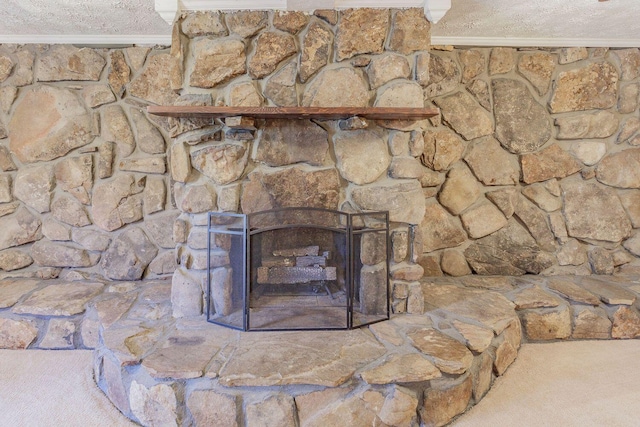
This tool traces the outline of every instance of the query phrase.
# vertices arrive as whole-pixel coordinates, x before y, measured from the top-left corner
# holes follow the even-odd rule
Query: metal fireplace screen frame
[[[244,331],[319,330],[351,329],[389,319],[389,212],[348,213],[320,208],[282,208],[249,214],[223,213],[209,213],[208,222],[206,315],[209,322]],[[294,267],[267,267],[273,262],[269,255],[281,255],[282,262],[296,262]],[[308,273],[314,277],[298,283],[290,271]],[[303,241],[314,238],[325,243],[296,249]],[[276,276],[279,284],[271,284],[271,276]],[[305,260],[304,266],[299,266],[299,259]]]

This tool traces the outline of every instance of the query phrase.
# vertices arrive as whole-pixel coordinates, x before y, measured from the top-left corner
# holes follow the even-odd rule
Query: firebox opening
[[[218,213],[210,213],[209,238],[209,266],[207,304],[208,321],[244,330],[348,329],[388,319],[389,315],[388,280],[388,248],[389,232],[387,212],[377,212],[354,214],[315,208],[286,208],[246,215]]]

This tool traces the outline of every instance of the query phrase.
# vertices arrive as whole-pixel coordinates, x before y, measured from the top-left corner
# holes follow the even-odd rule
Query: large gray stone
[[[550,117],[545,108],[536,101],[523,83],[516,80],[504,79],[496,79],[492,81],[493,95],[496,123],[496,137],[506,149],[513,153],[520,154],[537,150],[545,144],[551,136],[552,122]]]
[[[38,81],[61,81],[65,80],[82,81],[99,81],[101,72],[106,64],[106,60],[95,50],[90,48],[77,48],[71,45],[55,45],[47,51],[43,53],[39,58],[36,65],[37,74],[36,75]]]
[[[473,242],[465,251],[465,255],[472,268],[477,274],[490,275],[521,275],[527,273],[538,274],[553,264],[555,258],[550,254],[542,251],[528,232],[515,219],[511,219],[505,227],[493,234]]]
[[[612,242],[618,242],[630,235],[631,229],[631,223],[619,199],[616,194],[615,190],[592,183],[573,180],[564,180],[561,184],[562,189],[567,230],[570,236],[580,239],[588,239]]]
[[[377,132],[368,130],[356,130],[358,131],[342,132],[334,136],[334,149],[337,163],[337,167],[344,179],[359,185],[367,184],[376,180],[386,172],[391,160],[388,151],[386,142]]]
[[[549,106],[552,113],[598,109],[605,109],[613,107],[617,101],[617,91],[618,73],[614,66],[606,62],[588,64],[580,68],[561,72],[555,80],[555,88]]]
[[[378,183],[374,185],[363,187],[357,187],[352,190],[352,199],[361,209],[378,211],[381,210],[389,210],[390,221],[397,222],[406,222],[412,224],[421,224],[425,213],[425,200],[420,183],[416,180],[405,180],[403,181],[386,181]]]
[[[65,89],[49,86],[39,86],[33,89],[28,90],[16,106],[8,127],[10,135],[10,150],[21,162],[28,163],[51,160],[64,155],[74,149],[90,143],[94,138],[91,131],[91,118],[74,93]]]
[[[336,52],[337,60],[340,61],[347,59],[359,54],[370,53],[381,53],[383,50],[383,45],[387,35],[389,23],[389,10],[385,9],[355,8],[357,9],[348,9],[342,12],[337,34],[336,43]]]
[[[276,119],[267,121],[263,127],[259,141],[255,160],[262,162],[270,166],[283,166],[300,162],[304,162],[318,166],[323,164],[328,153],[329,145],[327,132],[322,128],[311,121],[303,120],[285,120]]]
[[[150,241],[144,232],[138,226],[127,230],[122,233],[115,239],[110,247],[105,253],[102,258],[101,266],[106,277],[116,280],[137,280],[141,279],[147,266],[154,259],[157,254],[157,249]]]
[[[491,134],[493,131],[493,124],[489,113],[476,103],[472,96],[465,92],[456,92],[458,93],[441,98],[435,100],[436,105],[441,108],[441,112],[444,120],[458,133],[466,140],[470,140]]]

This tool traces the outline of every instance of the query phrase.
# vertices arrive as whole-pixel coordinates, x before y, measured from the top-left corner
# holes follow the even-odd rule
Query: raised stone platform
[[[287,426],[367,425],[411,426],[420,425],[444,425],[481,399],[494,381],[515,359],[521,342],[566,339],[634,338],[640,335],[639,302],[640,276],[541,277],[472,277],[429,279],[409,285],[406,294],[396,293],[396,299],[406,298],[407,313],[394,315],[391,320],[353,331],[319,332],[240,332],[205,323],[204,318],[172,319],[169,281],[109,283],[20,280],[0,282],[0,348],[96,348],[95,369],[97,382],[114,404],[127,416],[144,425]]]

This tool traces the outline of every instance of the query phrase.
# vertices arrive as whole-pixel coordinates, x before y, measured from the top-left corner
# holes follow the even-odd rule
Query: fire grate
[[[283,208],[249,214],[221,213],[209,213],[208,230],[207,321],[243,331],[319,330],[350,329],[389,319],[389,212],[348,213],[320,208]]]

